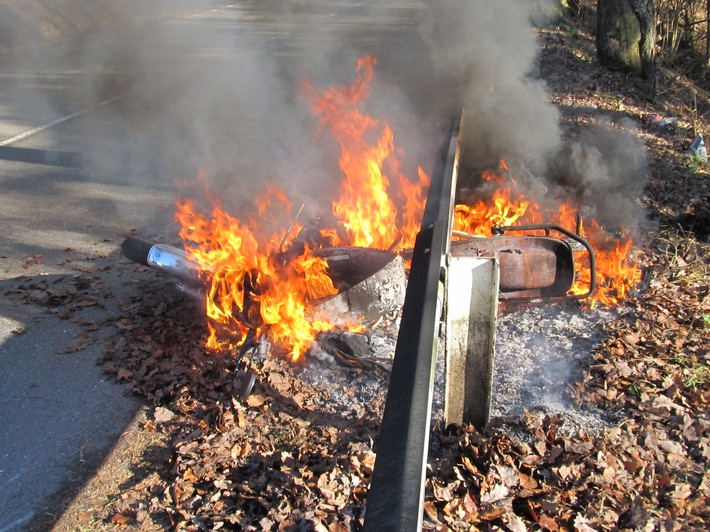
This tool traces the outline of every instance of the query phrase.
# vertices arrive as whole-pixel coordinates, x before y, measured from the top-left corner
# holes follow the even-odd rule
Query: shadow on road
[[[74,152],[28,148],[23,148],[6,146],[0,148],[0,160],[46,165],[64,168],[80,168],[83,163],[79,154]]]
[[[141,402],[127,395],[127,389],[105,374],[97,365],[102,349],[101,341],[113,313],[111,297],[119,281],[100,266],[93,271],[77,271],[73,274],[33,275],[0,281],[0,365],[4,369],[0,374],[0,450],[0,530],[23,530],[30,522],[46,519],[77,493],[87,478],[104,459],[141,406]]]

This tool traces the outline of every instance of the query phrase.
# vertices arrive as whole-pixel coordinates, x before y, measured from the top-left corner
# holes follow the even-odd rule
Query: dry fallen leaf
[[[544,514],[541,514],[538,522],[541,527],[546,530],[555,531],[559,530],[559,526],[556,520]]]
[[[253,408],[257,408],[262,406],[266,401],[267,397],[261,394],[255,393],[249,396],[246,401],[247,406]]]
[[[495,484],[491,490],[481,494],[481,504],[490,504],[498,501],[508,496],[509,492],[509,488],[503,484]]]
[[[424,511],[429,520],[433,521],[435,523],[439,523],[438,514],[435,504],[431,501],[424,501]]]
[[[175,418],[175,414],[167,408],[161,406],[155,408],[154,415],[154,419],[156,423],[168,423]],[[119,370],[119,377],[121,373]],[[130,378],[130,376],[129,376],[125,378]]]
[[[126,526],[130,523],[131,519],[131,518],[127,516],[122,513],[115,513],[110,520],[111,523],[114,524],[121,526]]]
[[[94,519],[94,515],[93,512],[89,511],[82,511],[77,514],[76,519],[79,523],[83,525],[87,525],[92,523]]]
[[[123,380],[127,381],[132,379],[133,375],[133,372],[129,370],[124,368],[120,368],[117,373],[117,380]]]

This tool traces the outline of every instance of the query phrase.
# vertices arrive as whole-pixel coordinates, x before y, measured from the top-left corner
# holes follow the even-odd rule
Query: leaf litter
[[[659,234],[644,255],[657,272],[649,290],[612,311],[587,311],[576,308],[529,308],[501,315],[498,326],[494,412],[491,424],[481,433],[471,427],[444,427],[437,418],[432,437],[424,507],[425,529],[448,530],[497,527],[508,530],[672,530],[703,526],[708,518],[709,478],[706,466],[710,453],[708,350],[708,277],[676,274],[676,247],[684,245],[709,265],[707,244],[675,240],[668,234]],[[354,530],[362,526],[387,384],[388,372],[334,367],[314,359],[298,366],[277,357],[266,358],[260,366],[258,383],[245,403],[234,400],[234,360],[229,354],[207,353],[202,344],[205,332],[200,308],[151,272],[134,266],[127,291],[113,296],[120,310],[100,324],[103,331],[104,368],[155,406],[141,427],[164,438],[168,461],[142,465],[160,473],[126,482],[110,503],[93,513],[94,525],[181,530],[249,529],[296,530]],[[96,301],[96,279],[83,273],[65,284],[27,278],[9,295],[23,304],[43,304],[47,311],[84,325],[86,338],[97,338],[96,322],[84,318],[85,301]],[[529,320],[541,325],[545,338],[521,331]],[[384,322],[380,335],[394,338],[397,322]],[[525,365],[538,359],[538,367]]]

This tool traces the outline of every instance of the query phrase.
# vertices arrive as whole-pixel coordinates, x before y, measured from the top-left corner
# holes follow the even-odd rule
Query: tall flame
[[[332,205],[332,213],[338,225],[320,228],[321,240],[305,245],[303,250],[293,250],[295,236],[301,227],[279,214],[291,212],[293,206],[284,190],[271,184],[257,201],[257,215],[240,221],[224,212],[218,199],[211,198],[212,207],[210,216],[200,213],[194,201],[189,199],[177,202],[176,219],[181,226],[180,235],[192,257],[203,267],[209,286],[205,300],[210,331],[207,346],[214,349],[234,348],[245,340],[250,331],[268,332],[270,339],[290,351],[292,359],[298,360],[310,346],[318,332],[330,329],[334,326],[326,321],[309,319],[306,312],[311,301],[338,293],[328,273],[326,261],[312,253],[312,245],[341,245],[397,250],[412,246],[422,217],[425,192],[430,179],[420,168],[416,180],[410,181],[401,170],[400,151],[396,148],[391,128],[361,111],[373,73],[375,59],[366,55],[358,61],[355,81],[351,86],[337,87],[318,93],[308,81],[304,85],[322,129],[329,129],[342,148],[339,162],[343,177],[340,196]]]
[[[253,217],[244,222],[225,213],[217,201],[209,217],[197,211],[193,200],[184,200],[177,203],[176,218],[182,227],[180,234],[193,258],[209,273],[210,282],[205,301],[210,331],[207,346],[214,349],[233,347],[244,340],[248,332],[247,323],[256,323],[259,329],[268,329],[271,340],[288,346],[295,361],[307,350],[317,332],[331,328],[327,322],[307,319],[307,301],[338,293],[327,273],[327,263],[307,250],[290,261],[286,269],[281,262],[279,245],[286,232],[282,230],[264,238],[257,237],[263,230],[263,221],[279,226],[278,217],[268,215],[284,211],[271,205],[276,200],[288,213],[290,206],[281,191],[272,187],[259,199],[259,225]],[[253,309],[245,307],[245,288],[250,287],[247,301],[258,302],[258,316],[252,315]]]
[[[359,107],[366,99],[376,59],[368,55],[358,59],[356,81],[349,87],[335,87],[318,94],[308,81],[304,86],[313,103],[314,112],[320,118],[321,128],[329,128],[341,148],[339,163],[344,177],[339,198],[333,202],[333,213],[342,223],[347,235],[346,241],[335,240],[334,245],[352,245],[362,247],[399,250],[412,246],[418,230],[425,202],[424,193],[429,184],[429,178],[420,167],[417,181],[412,182],[401,172],[394,141],[394,134],[387,124],[381,125],[379,121],[361,111]],[[402,208],[398,209],[390,194],[391,181],[397,183],[394,192]],[[367,140],[376,135],[378,139],[373,144]]]

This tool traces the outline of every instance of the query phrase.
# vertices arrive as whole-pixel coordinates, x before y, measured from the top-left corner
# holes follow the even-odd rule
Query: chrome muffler
[[[187,295],[201,301],[205,299],[205,286],[209,281],[204,274],[205,269],[195,260],[190,257],[188,253],[181,249],[165,244],[156,244],[134,237],[126,237],[121,246],[122,255],[135,262],[164,273],[178,280],[176,288]]]

